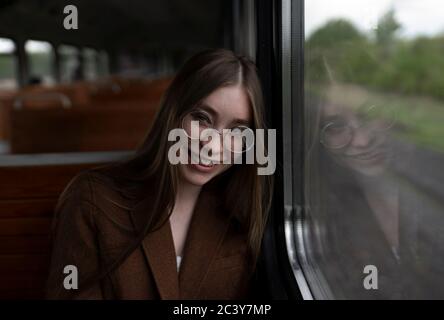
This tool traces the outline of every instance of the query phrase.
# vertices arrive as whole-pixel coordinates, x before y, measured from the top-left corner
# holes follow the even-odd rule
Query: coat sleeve
[[[73,178],[59,197],[56,207],[53,225],[51,262],[46,289],[46,299],[103,299],[103,295],[100,282],[82,289],[82,282],[98,274],[100,268],[97,238],[97,231],[94,219],[94,196],[89,172],[82,172]],[[77,272],[77,289],[75,289],[75,268]]]

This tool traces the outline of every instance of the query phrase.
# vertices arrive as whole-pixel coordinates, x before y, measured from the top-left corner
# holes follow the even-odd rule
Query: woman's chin
[[[188,183],[197,186],[202,186],[209,182],[216,174],[217,166],[212,167],[214,168],[197,165],[189,164],[181,165],[181,174],[183,179]]]

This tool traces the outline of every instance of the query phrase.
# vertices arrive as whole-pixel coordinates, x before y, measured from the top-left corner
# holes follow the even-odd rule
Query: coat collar
[[[179,274],[177,270],[176,257],[170,222],[167,220],[161,227],[147,235],[142,243],[142,249],[156,283],[161,299],[195,299],[198,295],[202,284],[206,277],[211,263],[215,257],[226,233],[230,222],[230,216],[223,210],[220,198],[215,192],[203,188],[198,198],[188,231]],[[151,193],[132,210],[130,211],[132,220],[135,230],[140,232],[147,218],[147,214],[153,205],[154,195]]]

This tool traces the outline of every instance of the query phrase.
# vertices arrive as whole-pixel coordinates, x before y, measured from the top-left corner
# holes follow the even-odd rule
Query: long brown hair
[[[154,231],[167,221],[173,211],[179,176],[178,167],[168,161],[168,150],[173,142],[168,141],[168,134],[172,129],[179,128],[182,117],[186,113],[218,88],[241,84],[248,96],[253,116],[253,129],[265,129],[263,96],[255,65],[247,58],[224,49],[210,49],[199,53],[190,58],[178,72],[163,96],[160,107],[150,130],[133,157],[122,162],[113,165],[117,170],[113,170],[112,185],[129,198],[144,196],[136,191],[143,190],[143,185],[149,180],[155,179],[159,191],[155,198],[154,204],[146,223],[137,239],[128,247],[114,263],[101,272],[100,278],[116,268],[137,248],[148,233]],[[219,177],[214,178],[223,188],[221,193],[227,212],[235,216],[247,234],[249,251],[254,267],[258,257],[271,200],[273,177],[257,175],[258,163],[234,165]],[[256,146],[265,149],[264,141],[256,140]]]

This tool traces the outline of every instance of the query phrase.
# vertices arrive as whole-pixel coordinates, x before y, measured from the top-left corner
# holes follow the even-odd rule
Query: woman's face
[[[234,129],[240,126],[244,126],[251,127],[252,119],[252,113],[248,97],[244,88],[240,86],[230,86],[217,89],[203,100],[193,111],[199,118],[199,122],[204,121],[214,128],[221,132],[224,129]],[[190,149],[189,152],[189,159],[188,164],[179,164],[179,170],[181,178],[187,183],[198,186],[202,186],[218,175],[228,169],[232,165],[222,163],[209,165],[205,165],[200,162],[199,164],[191,164]],[[200,141],[200,149],[207,143],[213,143],[212,148],[218,148],[222,155],[223,144],[210,141]]]
[[[369,119],[353,110],[333,104],[327,104],[323,110],[321,128],[321,141],[324,145],[334,160],[338,163],[355,171],[368,176],[378,175],[384,171],[388,163],[390,153],[387,142],[389,132],[387,129],[390,123],[386,120],[382,120],[377,118]]]

